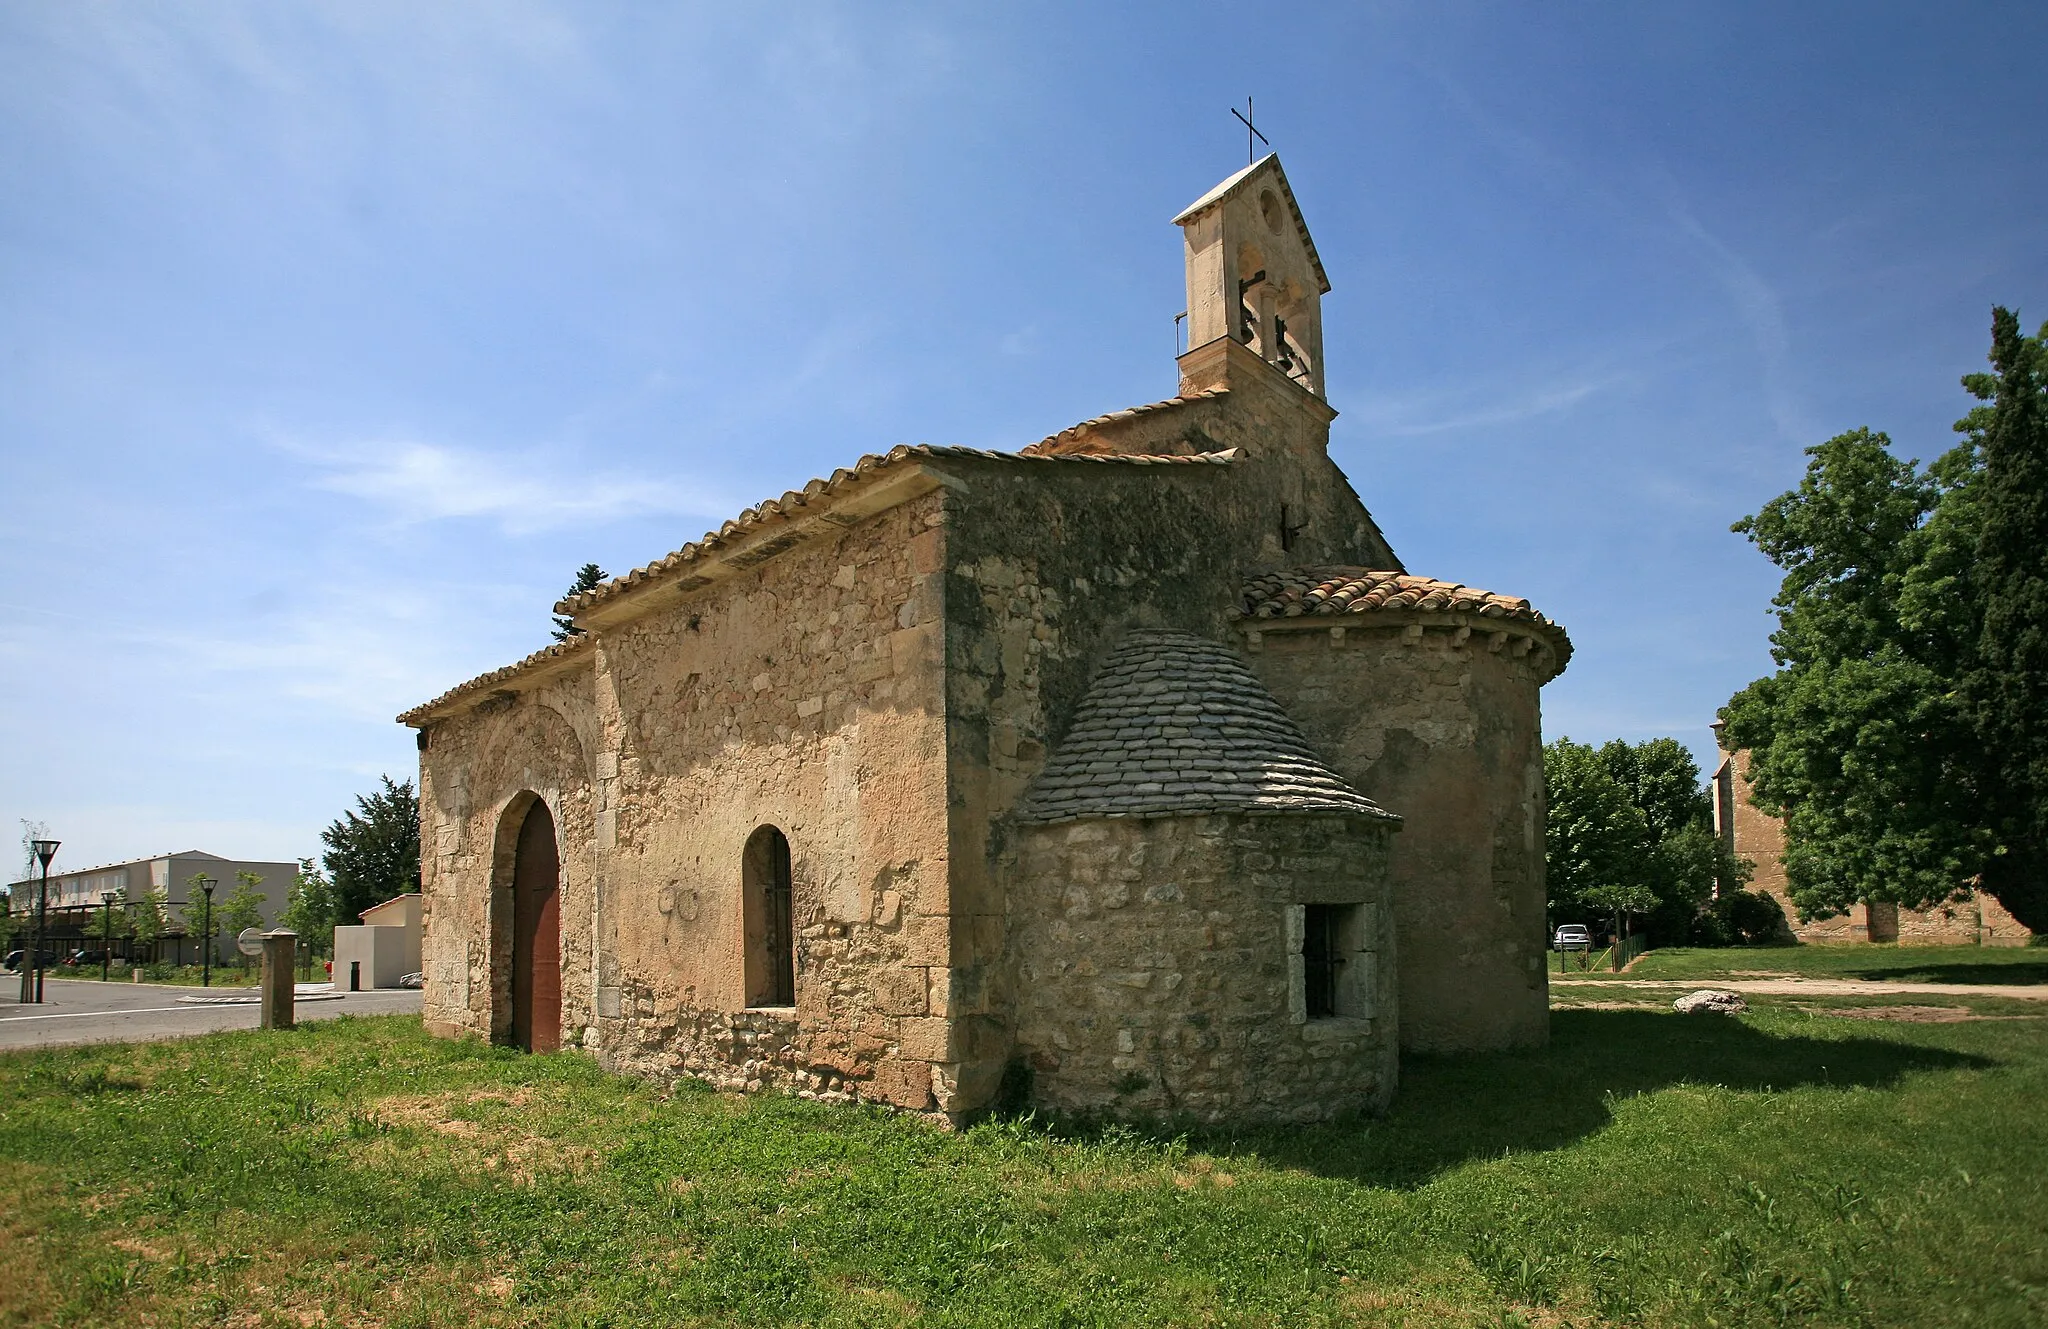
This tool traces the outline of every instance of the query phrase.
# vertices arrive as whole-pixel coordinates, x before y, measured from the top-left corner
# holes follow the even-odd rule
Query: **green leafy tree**
[[[1749,872],[1711,830],[1711,802],[1690,751],[1672,737],[1632,744],[1616,739],[1596,749],[1565,738],[1545,746],[1547,817],[1547,876],[1553,917],[1560,922],[1620,917],[1646,922],[1652,934],[1671,943],[1720,939],[1709,911],[1717,896],[1739,891]]]
[[[1965,441],[1926,467],[1894,456],[1887,436],[1858,429],[1808,450],[1809,467],[1800,485],[1735,526],[1786,572],[1774,604],[1780,624],[1771,640],[1778,671],[1737,693],[1723,712],[1731,745],[1751,749],[1754,799],[1786,822],[1785,868],[1792,900],[1804,918],[1829,917],[1863,901],[1891,901],[1909,909],[1931,908],[1980,883],[2030,928],[2048,928],[2042,857],[2030,827],[2048,830],[2029,772],[2039,770],[2048,789],[2048,724],[2042,671],[2048,618],[2041,543],[2048,535],[2042,486],[2048,461],[2041,438],[2042,339],[2022,337],[2010,313],[1994,314],[1993,375],[1968,375],[1963,385],[1985,402],[1957,424]]]
[[[1994,310],[1990,357],[1995,373],[1967,377],[1964,385],[1989,404],[1963,423],[1978,444],[1983,463],[1975,500],[1977,535],[1973,573],[1980,610],[1974,653],[1961,684],[1979,748],[1979,780],[1996,844],[1983,868],[1985,886],[2017,917],[2037,928],[2048,913],[2048,324],[2033,338],[2025,337],[2013,312]]]
[[[1551,912],[1555,921],[1591,921],[1620,912],[1646,913],[1656,902],[1646,883],[1652,840],[1648,819],[1606,765],[1596,748],[1561,737],[1544,748],[1544,770],[1548,808],[1546,823],[1546,875]]]
[[[5,893],[5,910],[0,912],[0,946],[10,947],[18,936],[25,946],[33,934],[33,915],[37,891],[35,880],[39,875],[40,865],[33,848],[33,840],[50,838],[47,824],[20,818],[22,859],[21,888],[17,899],[12,893]]]
[[[120,902],[120,907],[107,907],[103,901],[102,907],[91,912],[81,925],[81,936],[99,942],[103,948],[113,940],[127,936],[129,927],[128,911],[124,902]]]
[[[590,591],[605,583],[606,575],[596,563],[587,563],[578,570],[574,582],[564,595],[564,600]],[[571,619],[555,615],[553,637],[557,642],[566,641],[583,634],[583,630],[575,626]]]
[[[210,925],[213,938],[218,938],[221,928],[221,915],[217,905],[212,908],[210,921],[208,915],[208,906],[202,885],[210,879],[202,872],[191,876],[186,883],[186,899],[178,910],[186,936],[198,942],[203,955],[205,947],[212,942],[206,932]]]
[[[215,909],[215,915],[223,933],[233,937],[250,928],[260,928],[263,924],[262,906],[268,898],[267,894],[258,890],[265,879],[258,874],[242,871],[237,873],[235,889],[223,900],[218,902]],[[248,957],[242,956],[245,968]]]
[[[127,915],[126,934],[131,940],[131,954],[138,962],[147,962],[156,944],[168,929],[170,921],[167,887],[139,891],[131,887],[127,891],[124,911]]]
[[[300,937],[300,945],[316,956],[331,953],[334,926],[337,921],[334,911],[334,887],[312,858],[301,859],[281,917],[282,924]]]
[[[357,810],[348,812],[323,832],[324,864],[333,889],[333,918],[352,921],[364,910],[395,895],[418,891],[420,846],[418,802],[410,780],[395,783],[385,776],[380,790],[357,798]]]

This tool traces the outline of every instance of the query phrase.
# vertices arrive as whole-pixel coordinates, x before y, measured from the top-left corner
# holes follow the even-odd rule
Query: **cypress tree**
[[[1976,494],[1981,523],[1972,578],[1981,625],[1962,688],[1979,745],[1980,790],[2000,841],[1984,873],[1984,885],[2019,921],[2038,932],[2048,931],[2048,345],[2048,324],[2032,339],[2023,334],[2016,314],[2000,306],[1993,313],[1992,375],[1973,375],[1965,384],[1992,402],[1988,412],[1977,414],[1983,461]]]
[[[596,563],[587,563],[580,568],[572,585],[564,595],[564,600],[597,588],[606,580],[606,575]],[[557,642],[567,641],[582,634],[582,629],[577,628],[571,619],[555,615],[552,635]]]

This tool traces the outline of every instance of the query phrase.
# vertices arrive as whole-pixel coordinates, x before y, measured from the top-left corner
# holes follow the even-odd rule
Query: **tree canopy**
[[[221,931],[230,936],[236,936],[246,929],[259,928],[263,925],[262,907],[269,895],[258,889],[265,881],[261,875],[245,871],[237,871],[235,890],[215,905],[215,916]]]
[[[361,911],[399,894],[419,891],[420,840],[417,798],[410,779],[395,783],[384,775],[380,790],[357,797],[357,809],[345,813],[322,833],[323,861],[333,889],[333,917],[345,921],[354,920]]]
[[[189,877],[186,884],[186,898],[179,910],[186,936],[196,939],[202,948],[220,935],[221,917],[217,906],[210,906],[203,885],[211,880],[203,871]]]
[[[327,954],[331,949],[336,921],[334,891],[332,884],[312,858],[299,859],[297,870],[280,917],[284,926],[298,935],[300,945],[314,954]]]
[[[564,599],[585,593],[600,586],[608,577],[596,563],[585,563],[578,571],[573,583],[564,595]],[[565,641],[582,634],[583,630],[576,627],[571,619],[555,615],[552,635],[557,642]]]
[[[169,927],[168,890],[164,886],[137,892],[132,886],[125,895],[129,915],[126,934],[132,939],[134,952],[137,957],[146,957]]]
[[[1927,466],[1895,456],[1886,435],[1858,428],[1810,449],[1802,483],[1734,526],[1786,573],[1774,603],[1780,626],[1770,639],[1777,671],[1740,691],[1723,711],[1730,746],[1751,749],[1754,801],[1786,822],[1785,868],[1791,897],[1804,917],[1829,917],[1863,901],[1889,901],[1918,910],[1951,899],[1978,881],[2029,928],[2048,929],[2048,505],[2048,412],[2042,335],[2024,337],[2014,314],[1994,311],[1991,374],[1968,374],[1962,385],[1983,403],[1956,424],[1964,440]]]
[[[1689,750],[1668,736],[1635,744],[1615,739],[1597,748],[1562,737],[1545,746],[1547,888],[1553,920],[1590,922],[1618,915],[1646,922],[1653,934],[1672,943],[1721,939],[1708,911],[1718,898],[1736,894],[1747,874],[1711,830],[1711,803]]]

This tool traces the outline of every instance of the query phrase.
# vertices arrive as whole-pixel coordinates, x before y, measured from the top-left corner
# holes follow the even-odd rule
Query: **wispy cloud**
[[[337,450],[287,447],[323,472],[312,481],[316,488],[368,500],[395,522],[418,523],[455,519],[490,519],[515,536],[660,513],[711,517],[737,505],[672,481],[618,472],[594,472],[578,469],[568,459],[539,452],[492,453],[435,443],[408,441]]]
[[[1580,377],[1533,387],[1516,394],[1488,399],[1458,398],[1446,393],[1370,399],[1347,412],[1376,434],[1393,437],[1410,437],[1508,425],[1569,410],[1621,382],[1622,375]]]
[[[1809,441],[1815,433],[1793,388],[1791,340],[1781,300],[1775,290],[1753,266],[1710,231],[1678,200],[1672,197],[1665,206],[1674,225],[1690,241],[1749,328],[1761,360],[1765,397],[1774,422],[1786,440]]]

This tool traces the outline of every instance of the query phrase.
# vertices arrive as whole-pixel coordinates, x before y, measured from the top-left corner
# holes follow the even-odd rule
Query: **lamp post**
[[[102,953],[102,978],[105,982],[110,976],[111,927],[111,906],[120,893],[109,891],[102,894],[103,904]]]
[[[39,839],[31,841],[32,849],[39,863],[41,877],[38,897],[33,958],[34,970],[34,983],[33,1002],[39,1004],[44,1000],[43,958],[45,938],[49,864],[60,845],[60,841]]]
[[[21,960],[18,967],[20,980],[17,1000],[19,1004],[30,1004],[33,999],[33,965],[32,961],[34,941],[29,910],[25,901],[16,901],[11,892],[8,903],[11,916],[18,916],[21,921],[21,931],[12,935],[21,945]],[[17,915],[15,907],[18,902],[21,906]]]
[[[213,953],[211,921],[211,908],[213,895],[218,883],[217,879],[204,877],[199,881],[204,898],[202,940],[203,987],[210,987],[211,962]]]

